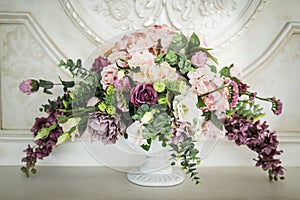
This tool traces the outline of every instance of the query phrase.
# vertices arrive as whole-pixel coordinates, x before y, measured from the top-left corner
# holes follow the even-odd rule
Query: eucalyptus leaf
[[[39,86],[44,88],[47,89],[52,89],[54,85],[51,81],[47,81],[42,79],[39,79]]]

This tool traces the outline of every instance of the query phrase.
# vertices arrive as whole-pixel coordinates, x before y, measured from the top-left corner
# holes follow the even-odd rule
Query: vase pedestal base
[[[181,184],[184,180],[185,179],[185,175],[180,169],[176,169],[169,167],[168,169],[164,169],[153,172],[143,172],[139,167],[137,168],[133,168],[128,172],[127,177],[129,181],[133,183],[141,186],[158,187],[164,187],[173,186]]]

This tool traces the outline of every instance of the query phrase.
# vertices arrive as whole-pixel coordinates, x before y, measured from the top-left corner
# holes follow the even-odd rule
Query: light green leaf
[[[59,124],[63,124],[67,122],[69,118],[68,117],[64,115],[61,115],[56,118]]]
[[[57,141],[56,145],[59,145],[69,140],[70,139],[70,135],[67,131],[66,133],[64,133],[61,135],[59,137]]]

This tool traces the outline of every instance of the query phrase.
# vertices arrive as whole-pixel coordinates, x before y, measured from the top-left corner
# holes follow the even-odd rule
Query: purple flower
[[[239,88],[239,95],[243,95],[242,94],[247,92],[247,88],[248,88],[247,84],[245,84],[240,81],[239,86],[238,90]]]
[[[276,135],[274,131],[270,131],[266,122],[261,123],[259,120],[254,123],[250,120],[248,120],[236,114],[232,115],[233,116],[225,118],[225,123],[226,135],[229,140],[234,140],[237,145],[246,145],[250,149],[258,154],[258,159],[254,159],[256,162],[256,166],[261,166],[263,170],[268,170],[269,174],[270,180],[274,179],[277,180],[279,175],[283,175],[283,170],[284,168],[280,165],[281,161],[274,156],[278,155],[282,155],[280,154],[284,151],[277,149],[279,143]]]
[[[225,82],[230,84],[228,88],[229,90],[230,97],[229,99],[230,107],[234,107],[238,102],[239,94],[239,90],[238,86],[236,82],[229,79],[225,79]]]
[[[110,62],[101,56],[99,56],[99,57],[95,59],[93,65],[92,63],[92,67],[91,71],[93,72],[100,73],[98,72],[102,71],[103,68],[111,64]]]
[[[24,81],[20,83],[19,87],[20,91],[28,95],[37,91],[38,91],[39,87],[39,85],[38,81],[37,81],[33,79],[27,79],[29,80],[24,80]]]
[[[128,77],[123,77],[125,78],[115,80],[113,84],[115,89],[118,90],[129,90],[131,87],[130,82]]]
[[[280,115],[282,113],[282,109],[283,105],[281,101],[279,100],[281,99],[276,99],[274,96],[272,99],[272,108],[271,108],[272,110],[275,115]]]
[[[128,112],[129,111],[128,107],[129,99],[128,100],[130,90],[131,88],[130,82],[128,77],[124,77],[124,78],[114,81],[114,87],[116,91],[117,106],[118,108],[119,109],[124,112]]]
[[[188,137],[192,136],[195,131],[195,128],[188,122],[182,122],[175,119],[174,122],[175,127],[172,130],[172,132],[173,136],[171,137],[169,142],[174,144],[178,144],[180,142],[184,141],[185,138]]]
[[[257,92],[253,92],[255,93],[251,93],[251,95],[249,97],[249,101],[253,101],[257,95]]]
[[[205,52],[201,51],[200,51],[196,53],[192,56],[191,61],[191,63],[195,66],[199,67],[203,67],[207,61],[208,56],[207,55]]]
[[[121,121],[119,115],[115,114],[116,115],[111,115],[105,114],[98,112],[94,112],[89,118],[87,124],[87,128],[90,132],[91,139],[96,139],[100,140],[105,144],[112,144],[116,143],[119,134],[123,134],[124,133],[126,128],[125,126]]]
[[[139,107],[140,105],[145,104],[155,105],[157,101],[158,96],[156,91],[154,89],[152,84],[148,83],[141,83],[131,90],[130,99],[130,101],[134,106]]]

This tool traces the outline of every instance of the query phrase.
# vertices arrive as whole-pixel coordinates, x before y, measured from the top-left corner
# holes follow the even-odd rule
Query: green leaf
[[[60,135],[57,141],[56,145],[59,145],[69,140],[70,138],[70,134],[68,133],[62,133],[64,134]]]
[[[212,65],[208,65],[211,69],[212,72],[217,73],[217,70],[216,66]]]
[[[188,50],[194,47],[198,47],[200,45],[200,41],[198,37],[195,33],[192,33],[191,37],[188,44]]]
[[[219,71],[221,72],[219,72],[221,76],[225,77],[229,77],[230,75],[230,68],[228,67],[224,67]]]
[[[48,94],[52,95],[53,93],[45,88],[44,88],[43,92],[46,94]]]
[[[201,97],[198,97],[197,107],[199,108],[204,107],[206,107],[207,106]]]
[[[46,89],[49,89],[53,88],[53,83],[50,81],[48,81],[40,79],[39,82],[40,87],[42,87]]]
[[[67,132],[71,134],[72,133],[76,130],[77,126],[74,126]]]
[[[142,144],[141,146],[145,151],[149,151],[150,147],[150,145]]]
[[[67,122],[69,118],[68,117],[64,115],[61,115],[56,118],[59,124],[63,124]]]
[[[81,119],[81,120],[78,125],[78,131],[81,136],[85,131],[87,127],[87,125],[88,117],[84,117],[82,118]]]
[[[62,85],[67,88],[71,88],[75,86],[75,82],[73,81],[63,81],[61,80]]]
[[[218,129],[223,130],[223,122],[218,119],[216,115],[212,110],[211,112],[210,119],[211,121]]]
[[[51,131],[47,128],[42,128],[35,137],[34,140],[34,141],[48,137],[48,136],[50,132]]]
[[[70,67],[74,65],[74,63],[72,59],[68,59],[67,62],[67,66],[71,66]]]
[[[61,67],[66,65],[66,63],[62,60],[61,59],[58,65],[58,67]]]
[[[77,59],[76,65],[79,67],[82,67],[82,63],[81,59]]]
[[[51,126],[47,128],[42,128],[38,133],[36,137],[35,135],[34,141],[48,137],[49,134],[51,130],[55,129],[57,126],[57,124],[52,124]]]

